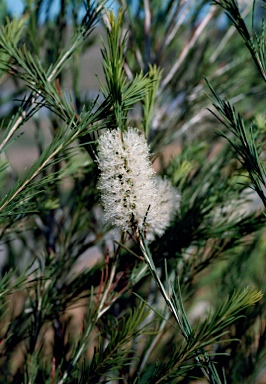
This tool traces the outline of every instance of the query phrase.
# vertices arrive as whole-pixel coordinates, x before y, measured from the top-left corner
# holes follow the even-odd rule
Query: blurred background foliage
[[[161,280],[167,282],[165,262],[170,276],[178,276],[185,308],[191,325],[198,331],[199,345],[206,345],[211,358],[216,361],[221,383],[265,383],[266,358],[265,297],[250,307],[245,307],[225,326],[217,325],[217,332],[204,334],[210,308],[213,314],[236,292],[249,286],[265,292],[265,221],[264,206],[265,186],[259,177],[254,187],[251,176],[252,167],[233,146],[238,138],[222,122],[228,107],[220,120],[216,118],[215,93],[232,105],[248,127],[252,127],[252,137],[247,134],[247,143],[254,141],[256,162],[262,167],[265,162],[265,83],[245,42],[223,11],[235,1],[127,0],[108,2],[102,6],[96,2],[76,0],[21,0],[21,14],[6,1],[0,0],[1,33],[0,38],[0,105],[1,135],[0,182],[1,188],[0,219],[1,241],[0,266],[1,279],[0,286],[0,383],[94,383],[103,382],[144,383],[192,383],[196,376],[205,380],[192,352],[185,349],[182,335],[173,327],[152,278],[142,270],[142,262],[133,255],[140,253],[136,244],[119,237],[117,230],[105,226],[97,188],[98,170],[95,162],[96,142],[100,129],[118,125],[135,126],[144,132],[149,143],[155,169],[181,191],[182,197],[178,215],[162,237],[151,243],[150,249]],[[252,36],[260,36],[263,46],[262,20],[265,15],[265,1],[239,1],[239,10]],[[110,29],[107,10],[113,9],[119,21],[116,41]],[[147,309],[133,292],[143,297],[156,312]]]

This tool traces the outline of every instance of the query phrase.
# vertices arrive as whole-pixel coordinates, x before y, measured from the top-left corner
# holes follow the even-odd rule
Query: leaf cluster
[[[260,292],[266,288],[261,272],[265,253],[265,214],[253,206],[254,194],[247,194],[250,183],[265,205],[263,153],[264,127],[247,129],[251,122],[265,119],[260,113],[263,89],[253,71],[248,71],[250,60],[243,47],[237,46],[234,29],[238,30],[259,70],[264,78],[264,37],[250,34],[235,1],[217,1],[210,8],[208,2],[158,1],[117,1],[124,6],[118,12],[106,10],[101,3],[87,1],[85,9],[80,2],[61,2],[59,10],[52,19],[47,8],[43,25],[40,18],[46,2],[26,2],[22,18],[5,20],[0,32],[1,85],[15,87],[1,102],[5,106],[12,101],[12,108],[1,110],[0,171],[1,190],[0,211],[1,242],[0,319],[0,382],[51,383],[123,382],[128,383],[189,383],[196,377],[215,383],[254,381],[265,367],[265,303]],[[125,128],[134,125],[150,142],[151,157],[160,175],[167,178],[182,194],[180,208],[162,237],[146,245],[145,233],[120,233],[105,225],[97,183],[97,139],[103,129]],[[103,74],[98,97],[84,94],[80,68],[84,52],[93,61],[92,47],[96,49],[100,33]],[[37,150],[37,160],[21,173],[14,170],[8,152],[24,137],[19,136],[22,131],[31,136],[30,145]],[[204,92],[204,75],[214,98],[213,105],[221,116],[219,121],[206,110],[212,108]],[[222,31],[217,27],[222,8],[226,10],[233,24]],[[218,137],[216,133],[220,122],[223,126]],[[241,372],[241,361],[245,362],[246,370]],[[200,310],[202,301],[208,311]],[[247,111],[238,115],[237,109]]]

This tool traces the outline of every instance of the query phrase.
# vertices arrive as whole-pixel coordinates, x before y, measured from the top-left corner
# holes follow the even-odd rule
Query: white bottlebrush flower
[[[99,180],[98,187],[101,192],[101,197],[104,207],[106,221],[126,231],[138,228],[138,230],[146,230],[148,241],[153,240],[156,235],[161,236],[165,230],[177,209],[179,205],[180,196],[167,180],[156,178],[150,162],[148,145],[144,137],[140,135],[137,129],[129,128],[121,134],[120,129],[108,130],[99,138],[98,153],[98,166],[101,172]]]
[[[180,203],[181,196],[179,191],[174,187],[171,184],[167,179],[156,176],[157,197],[153,204],[152,204],[151,205],[150,209],[153,210],[153,205],[156,204],[159,211],[159,213],[154,220],[151,221],[149,217],[147,217],[146,229],[147,231],[147,240],[152,241],[156,235],[161,237],[173,219],[179,207]]]
[[[144,229],[143,224],[146,214],[152,219],[157,213],[156,209],[150,212],[149,207],[151,203],[156,198],[156,190],[153,170],[149,158],[149,152],[147,143],[144,137],[140,135],[137,129],[129,128],[121,134],[120,128],[105,132],[99,139],[98,154],[98,165],[101,172],[98,187],[101,192],[101,196],[105,211],[105,217],[106,221],[126,231],[136,227],[140,230]]]

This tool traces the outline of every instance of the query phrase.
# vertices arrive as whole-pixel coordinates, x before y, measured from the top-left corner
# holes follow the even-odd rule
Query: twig
[[[210,63],[214,63],[221,52],[226,45],[233,34],[236,30],[234,26],[231,26],[226,33],[216,49],[213,53],[210,58]],[[243,17],[247,16],[250,11],[252,7],[252,6],[248,7],[247,7],[243,13]]]
[[[161,94],[162,92],[172,79],[182,64],[184,60],[193,46],[194,46],[197,40],[216,12],[215,6],[212,6],[211,9],[199,26],[196,29],[191,39],[180,54],[179,58],[173,66],[166,77],[162,80],[161,85],[158,90],[158,94]]]
[[[150,1],[148,0],[144,0],[144,10],[145,14],[144,21],[144,33],[145,41],[144,45],[145,65],[145,72],[149,71],[148,70],[148,66],[150,62],[151,39],[150,35],[151,31],[150,29],[151,27],[151,18]]]

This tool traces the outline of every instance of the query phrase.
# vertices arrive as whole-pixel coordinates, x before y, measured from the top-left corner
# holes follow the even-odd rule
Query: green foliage
[[[236,113],[234,107],[227,101],[221,100],[209,84],[208,84],[218,104],[212,103],[225,120],[222,121],[226,128],[232,132],[236,137],[233,139],[229,138],[222,132],[219,133],[228,140],[233,148],[238,159],[242,164],[244,169],[248,171],[251,181],[252,186],[261,198],[265,206],[266,204],[266,198],[262,186],[265,186],[266,172],[262,162],[260,161],[259,150],[257,145],[255,136],[258,136],[252,127],[248,130],[246,129],[244,121],[240,115]]]
[[[146,94],[149,90],[151,81],[152,83],[155,76],[155,70],[151,70],[150,78],[140,73],[130,82],[128,80],[125,74],[124,67],[124,53],[126,42],[126,36],[121,36],[123,21],[123,14],[122,9],[120,9],[116,18],[115,19],[113,11],[107,15],[107,34],[108,50],[104,43],[103,44],[102,54],[103,58],[103,68],[106,82],[106,86],[102,86],[102,92],[106,98],[110,95],[112,102],[112,107],[114,111],[114,119],[113,123],[114,127],[121,127],[122,130],[126,125],[128,110],[136,103],[144,99]]]
[[[21,18],[7,17],[6,5],[0,1],[1,22],[0,35],[1,136],[0,141],[0,238],[0,383],[159,383],[188,383],[197,378],[210,383],[255,383],[265,369],[266,338],[265,327],[265,213],[265,50],[264,26],[255,18],[256,2],[249,8],[253,24],[248,30],[248,8],[240,10],[235,0],[215,1],[116,1],[117,10],[108,10],[106,2],[62,1],[53,16],[50,12],[54,1],[25,1]],[[120,127],[122,134],[130,126],[137,127],[148,141],[154,168],[182,193],[180,207],[162,236],[148,242],[147,234],[135,228],[126,233],[106,225],[98,187],[97,140],[104,130]],[[99,92],[87,82],[95,75],[86,67],[93,62],[96,50],[101,56],[102,72],[97,74]],[[24,156],[35,150],[36,158],[24,167]],[[230,24],[220,25],[223,10],[229,16]],[[20,159],[15,163],[12,153]],[[211,91],[211,103],[206,96]]]
[[[228,16],[247,46],[258,69],[265,82],[266,79],[265,54],[265,45],[264,24],[262,24],[262,29],[260,37],[255,32],[253,37],[251,36],[243,19],[241,16],[236,0],[222,0],[220,1],[214,0],[214,2],[224,8],[225,12]]]

